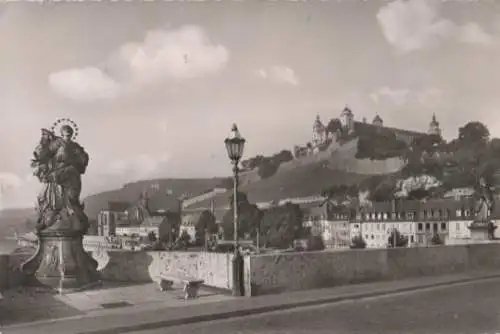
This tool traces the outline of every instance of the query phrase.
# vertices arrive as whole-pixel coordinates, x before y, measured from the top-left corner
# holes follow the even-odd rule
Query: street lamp
[[[233,124],[229,137],[225,139],[225,144],[229,158],[233,166],[233,201],[234,223],[234,246],[233,269],[233,296],[243,296],[243,257],[239,251],[238,232],[239,223],[238,200],[238,196],[237,192],[238,188],[238,174],[239,170],[238,165],[243,154],[245,140],[240,134],[236,124]]]

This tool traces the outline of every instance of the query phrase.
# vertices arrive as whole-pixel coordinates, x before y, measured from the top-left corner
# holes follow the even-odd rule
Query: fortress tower
[[[431,135],[441,135],[441,131],[439,122],[436,119],[436,117],[434,113],[433,112],[432,120],[429,125],[428,134]]]

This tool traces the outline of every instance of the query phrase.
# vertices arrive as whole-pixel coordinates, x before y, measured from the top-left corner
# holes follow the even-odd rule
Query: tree
[[[188,230],[183,230],[179,238],[179,242],[184,245],[186,246],[190,244],[191,240],[191,237],[187,231]]]
[[[402,235],[401,234],[397,229],[393,229],[393,230],[388,238],[388,245],[390,248],[401,247],[406,247],[408,244],[408,238]]]
[[[361,235],[357,235],[352,238],[350,248],[353,249],[362,249],[366,248],[366,243]]]
[[[320,251],[325,249],[325,247],[323,239],[321,235],[317,235],[311,234],[308,239],[308,251]]]
[[[282,163],[293,160],[293,156],[290,150],[283,150],[279,153],[274,155],[271,159],[273,162],[279,166]]]
[[[299,205],[290,203],[286,203],[285,205],[272,207],[263,212],[260,228],[261,234],[265,242],[265,247],[285,248],[289,247],[293,242],[293,240],[297,239],[302,232],[302,212]]]
[[[431,244],[434,245],[443,245],[444,243],[439,234],[437,233],[435,234],[434,234],[431,240]]]
[[[278,169],[279,165],[278,165],[268,158],[264,158],[261,162],[258,168],[258,174],[262,180],[270,177],[274,175]]]
[[[157,239],[156,235],[154,231],[150,231],[147,236],[147,238],[149,242],[153,242],[157,241]]]
[[[262,217],[262,213],[256,205],[249,203],[248,199],[245,193],[239,191],[238,196],[239,220],[239,227],[238,234],[239,238],[243,238],[246,233],[250,234],[253,239],[256,235],[256,231]],[[232,196],[229,199],[231,209],[227,211],[222,220],[224,239],[229,240],[233,240],[234,236],[234,208],[233,204],[234,200]]]
[[[490,133],[488,129],[484,124],[480,122],[475,121],[467,123],[464,127],[459,128],[459,134],[458,138],[460,142],[466,145],[482,145],[486,144],[489,140]]]
[[[205,209],[200,215],[196,224],[195,229],[195,245],[205,245],[205,238],[207,234],[211,235],[217,232],[216,219],[214,215],[209,211]]]

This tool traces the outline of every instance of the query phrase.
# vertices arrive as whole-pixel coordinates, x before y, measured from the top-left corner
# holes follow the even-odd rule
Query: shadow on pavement
[[[57,299],[53,292],[42,292],[32,288],[25,288],[21,287],[7,290],[2,293],[4,298],[0,303],[0,327],[10,325],[44,320],[55,319],[80,315],[84,313],[72,307]]]

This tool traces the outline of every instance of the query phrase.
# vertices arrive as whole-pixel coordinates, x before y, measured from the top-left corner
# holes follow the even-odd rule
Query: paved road
[[[221,321],[217,321],[137,332],[136,334],[246,334],[359,334],[391,333],[400,334],[500,334],[500,280],[479,282],[430,290],[348,302],[323,306],[318,306]]]

